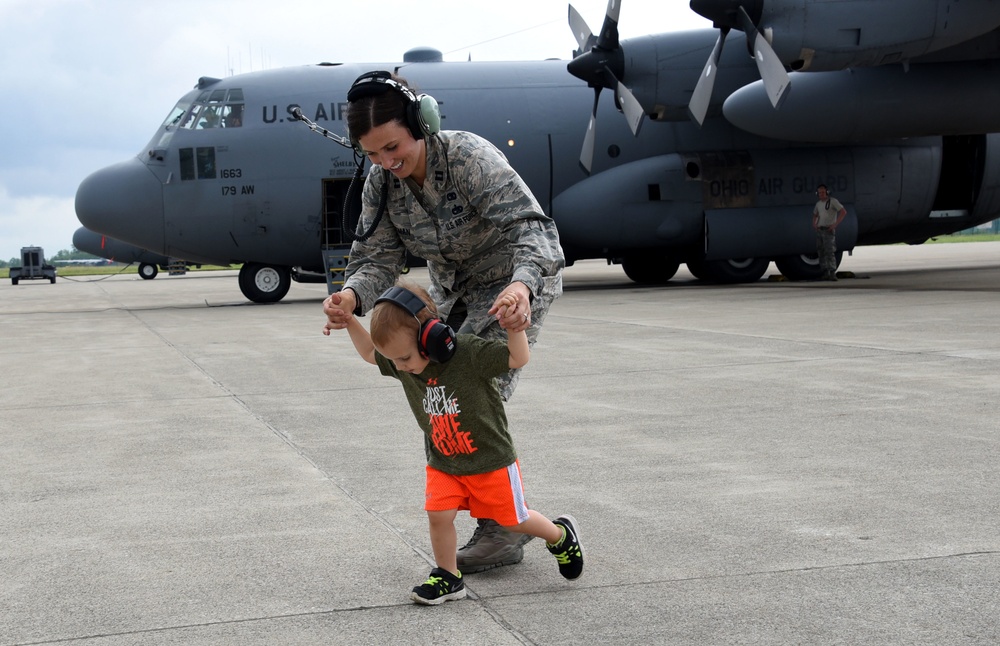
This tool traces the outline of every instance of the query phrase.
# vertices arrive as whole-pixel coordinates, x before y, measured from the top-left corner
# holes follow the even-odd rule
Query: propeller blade
[[[589,175],[591,172],[595,146],[596,124],[597,111],[601,87],[595,88],[595,97],[592,115],[591,116],[581,152],[580,164],[584,171]]]
[[[711,100],[720,57],[725,41],[730,30],[730,27],[721,27],[720,35],[707,61],[689,102],[688,109],[691,117],[697,122],[699,126],[703,125]]]
[[[620,7],[620,0],[608,0],[608,4],[605,19],[599,36],[597,40],[596,46],[604,50],[610,51],[618,49],[619,45],[619,35],[618,26]]]
[[[786,97],[790,86],[790,79],[783,65],[764,36],[754,24],[741,4],[737,10],[741,25],[741,29],[745,32],[759,71],[769,98],[774,108],[778,109]]]
[[[568,20],[579,47],[574,53],[574,58],[589,51],[596,45],[597,39],[594,35],[584,19],[572,5],[569,5],[569,13]]]
[[[622,83],[618,81],[617,88],[617,98],[631,130],[634,136],[637,136],[645,113],[644,109],[629,89]]]

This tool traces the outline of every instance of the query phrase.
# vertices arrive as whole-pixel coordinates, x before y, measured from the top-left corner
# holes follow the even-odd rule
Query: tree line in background
[[[62,250],[58,252],[53,256],[44,259],[45,264],[56,264],[60,261],[71,260],[100,260],[101,258],[97,256],[72,248]],[[21,266],[21,258],[17,257],[13,257],[7,261],[0,260],[0,268],[5,268],[13,266]]]

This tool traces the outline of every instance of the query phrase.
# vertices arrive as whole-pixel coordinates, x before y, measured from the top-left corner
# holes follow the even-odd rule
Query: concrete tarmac
[[[581,579],[566,582],[540,540],[529,543],[523,563],[467,577],[471,598],[431,608],[412,605],[407,593],[427,576],[432,564],[423,501],[423,444],[397,384],[354,355],[347,333],[322,336],[324,285],[295,285],[279,305],[251,305],[240,295],[234,271],[143,280],[130,276],[0,284],[0,420],[0,644],[214,644],[950,644],[1000,643],[1000,513],[998,407],[1000,393],[1000,242],[859,249],[840,266],[858,277],[833,283],[760,282],[737,286],[701,286],[682,270],[668,287],[642,287],[629,282],[620,269],[591,261],[566,269],[566,292],[554,307],[508,411],[531,507],[552,517],[571,512],[579,521],[587,563]],[[459,543],[471,536],[473,520],[459,516]]]

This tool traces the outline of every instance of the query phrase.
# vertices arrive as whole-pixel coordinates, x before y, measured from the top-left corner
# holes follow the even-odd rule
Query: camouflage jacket
[[[422,190],[411,178],[402,181],[374,166],[365,181],[361,227],[367,231],[376,215],[383,182],[390,181],[386,213],[369,240],[353,243],[344,288],[351,287],[359,297],[358,314],[370,310],[376,298],[396,281],[404,265],[406,251],[427,260],[431,283],[429,291],[444,319],[459,298],[467,304],[470,326],[479,334],[493,320],[486,314],[501,290],[513,281],[522,281],[532,293],[534,306],[547,307],[561,292],[561,271],[565,263],[554,222],[545,214],[519,175],[513,170],[501,152],[485,139],[469,132],[444,131],[426,140],[427,174]]]

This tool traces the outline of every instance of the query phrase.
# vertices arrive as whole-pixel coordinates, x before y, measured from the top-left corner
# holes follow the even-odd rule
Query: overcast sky
[[[244,72],[323,62],[397,62],[410,47],[431,46],[444,52],[446,61],[569,58],[576,44],[567,22],[567,4],[550,0],[497,0],[493,2],[461,0],[328,0],[321,2],[238,0],[0,0],[0,259],[17,258],[21,246],[41,245],[49,256],[72,246],[72,234],[80,225],[73,210],[76,187],[91,172],[133,156],[145,145],[180,96],[190,90],[200,76],[223,77]],[[710,22],[690,11],[687,0],[621,0],[620,37],[710,27]],[[607,0],[575,0],[573,4],[594,31],[600,31]]]

